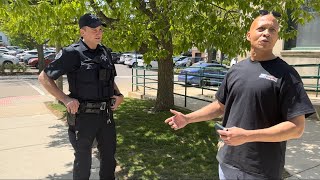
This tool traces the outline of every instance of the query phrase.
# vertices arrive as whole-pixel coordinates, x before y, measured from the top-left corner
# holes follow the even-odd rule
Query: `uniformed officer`
[[[69,139],[75,151],[75,156],[73,174],[73,179],[89,179],[92,160],[92,143],[96,137],[98,144],[98,149],[100,153],[100,179],[115,179],[114,174],[116,163],[114,156],[116,148],[116,135],[112,112],[122,103],[123,97],[114,81],[116,75],[116,71],[112,59],[110,49],[100,44],[103,32],[102,26],[106,26],[95,15],[88,13],[80,17],[79,24],[81,37],[80,41],[67,47],[62,49],[57,55],[55,59],[39,76],[39,80],[46,90],[59,100],[64,103],[68,111]],[[70,94],[67,95],[57,87],[54,81],[63,74],[67,74]]]

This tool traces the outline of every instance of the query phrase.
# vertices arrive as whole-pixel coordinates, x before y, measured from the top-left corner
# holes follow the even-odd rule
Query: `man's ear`
[[[246,37],[249,42],[251,39],[250,31],[249,33],[248,31]]]
[[[85,31],[83,27],[82,29],[81,27],[80,32],[81,37],[83,37]]]

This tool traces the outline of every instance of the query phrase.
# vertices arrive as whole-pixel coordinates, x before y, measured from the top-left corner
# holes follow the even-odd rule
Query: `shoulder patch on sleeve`
[[[62,55],[62,50],[61,50],[56,54],[55,59],[59,59]]]

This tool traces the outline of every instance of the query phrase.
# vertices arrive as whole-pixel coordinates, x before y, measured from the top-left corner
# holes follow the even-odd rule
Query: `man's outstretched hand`
[[[186,115],[185,115],[180,112],[170,109],[171,110],[169,111],[175,115],[171,117],[166,119],[165,122],[166,123],[171,126],[172,129],[176,130],[180,129],[184,127],[188,124],[188,121]]]

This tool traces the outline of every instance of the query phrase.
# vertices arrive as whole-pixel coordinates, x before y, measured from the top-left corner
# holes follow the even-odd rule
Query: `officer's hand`
[[[78,111],[79,106],[80,104],[78,100],[73,98],[68,98],[70,97],[66,98],[63,102],[66,107],[68,112],[72,114],[76,114]]]
[[[177,130],[186,126],[188,123],[186,116],[180,112],[170,109],[170,112],[174,114],[175,115],[171,117],[166,119],[165,122],[166,123],[171,126],[172,129]]]
[[[117,96],[114,95],[112,98],[115,100],[114,103],[111,107],[111,109],[112,111],[116,110],[119,105],[123,102],[124,96],[123,95]]]

